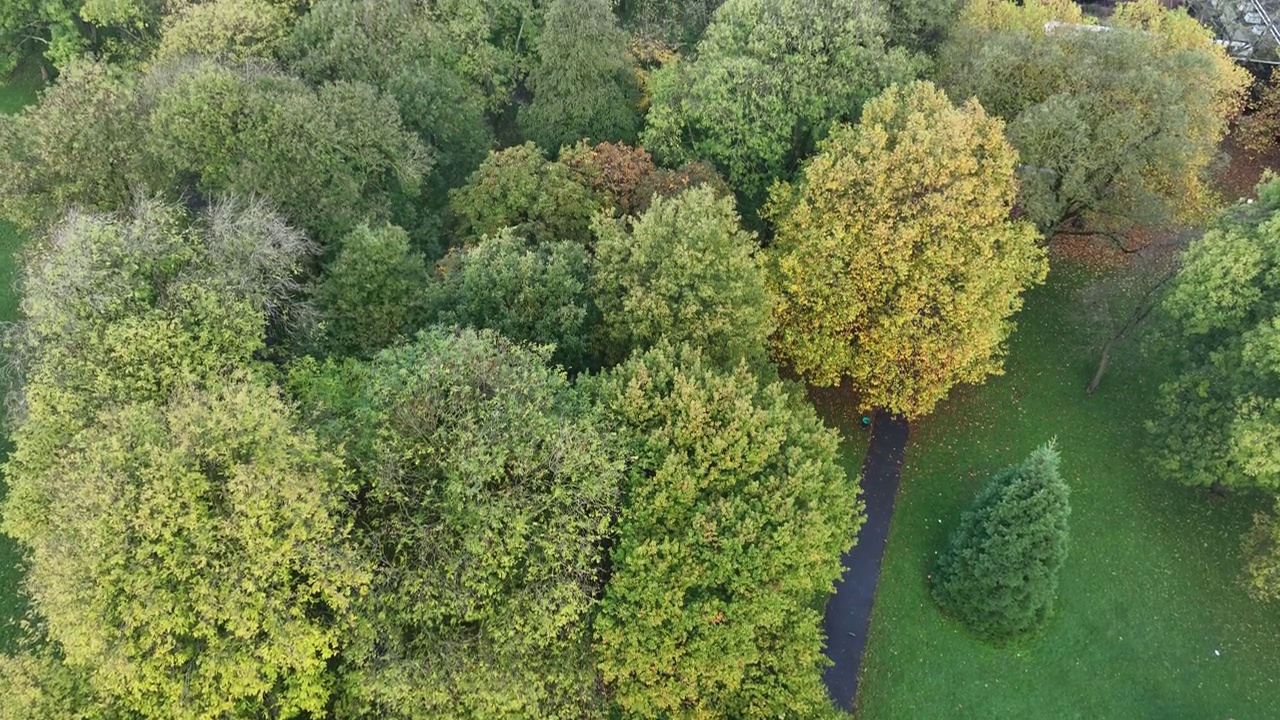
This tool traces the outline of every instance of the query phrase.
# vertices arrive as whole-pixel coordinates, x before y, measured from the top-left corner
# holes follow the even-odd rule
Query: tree
[[[692,187],[709,186],[720,197],[730,196],[733,192],[711,166],[701,162],[687,164],[677,169],[658,168],[647,151],[642,148],[605,142],[590,146],[584,141],[574,146],[562,148],[558,161],[570,169],[579,183],[591,189],[618,216],[642,216],[655,196],[672,197]]]
[[[423,256],[412,250],[407,233],[392,224],[371,228],[365,224],[343,238],[337,256],[327,268],[317,290],[317,299],[325,326],[328,347],[334,352],[359,357],[369,357],[401,338],[408,337],[425,321],[427,284],[429,273]]]
[[[163,20],[163,30],[154,59],[160,61],[169,60],[189,55],[199,55],[230,62],[239,62],[254,59],[273,60],[287,34],[294,15],[283,5],[266,0],[213,0],[183,7]]]
[[[390,219],[413,231],[417,218],[396,218],[391,212],[397,197],[418,197],[423,174],[430,166],[429,154],[419,141],[404,129],[395,105],[366,84],[336,82],[313,90],[301,81],[265,69],[234,69],[206,61],[153,69],[147,93],[147,153],[157,172],[154,185],[161,188],[184,187],[201,194],[229,190],[268,196],[290,219],[324,241],[334,242],[368,218]]]
[[[1181,11],[1166,10],[1154,0],[1119,4],[1108,30],[1090,28],[1075,4],[1061,0],[1039,0],[1018,5],[1004,0],[980,0],[968,4],[940,55],[940,82],[955,98],[977,97],[991,113],[1008,121],[1008,134],[1021,155],[1019,207],[1049,237],[1059,229],[1106,228],[1201,218],[1213,202],[1207,174],[1229,121],[1240,108],[1249,75],[1212,42],[1212,33]]]
[[[591,219],[602,203],[562,164],[549,161],[532,142],[491,153],[464,187],[450,193],[450,207],[456,222],[456,240],[469,241],[508,228],[533,243],[569,240],[587,244]]]
[[[210,194],[232,192],[269,198],[291,221],[321,240],[334,241],[366,219],[394,219],[412,231],[422,226],[414,201],[431,162],[424,146],[402,127],[395,105],[364,84],[333,83],[314,90],[301,81],[261,67],[228,67],[206,59],[154,65],[146,75],[133,82],[100,65],[71,69],[43,98],[17,118],[0,120],[0,210],[27,228],[53,219],[70,206],[96,211],[112,211],[126,206],[135,191],[166,193],[200,206]]]
[[[61,435],[58,421],[35,410],[16,432],[14,453],[4,469],[11,490],[4,507],[4,530],[27,548],[31,561],[25,587],[69,667],[87,675],[92,689],[121,709],[144,718],[214,718],[244,712],[287,718],[314,716],[324,711],[333,688],[328,666],[352,616],[352,601],[368,577],[344,549],[337,491],[345,481],[341,463],[292,426],[285,407],[272,391],[254,381],[230,380],[220,388],[180,391],[163,403],[122,403],[101,411],[73,435]]]
[[[346,654],[346,695],[339,704],[340,717],[447,718],[524,717],[577,719],[602,716],[589,646],[589,618],[600,590],[603,547],[616,512],[620,469],[594,416],[580,412],[580,403],[563,373],[546,368],[545,354],[515,345],[491,332],[434,329],[420,334],[416,343],[385,351],[368,367],[330,366],[294,373],[305,404],[324,413],[339,409],[338,433],[358,471],[356,534],[365,553],[376,560],[374,579],[358,610],[362,623]],[[325,397],[336,386],[337,399]]]
[[[1032,452],[1021,464],[1002,469],[980,491],[952,534],[931,578],[933,596],[940,606],[979,636],[995,642],[1004,642],[1041,629],[1051,614],[1056,593],[1058,573],[1066,557],[1068,548],[1069,489],[1059,476],[1059,454],[1052,441]]]
[[[927,414],[957,383],[974,383],[1001,371],[1003,343],[1015,327],[1010,317],[1021,305],[1021,291],[1044,280],[1048,263],[1031,224],[1007,219],[1015,196],[1015,153],[1003,136],[1003,125],[973,100],[958,108],[930,83],[892,87],[866,105],[859,125],[837,127],[803,171],[796,187],[779,187],[768,211],[777,228],[776,246],[770,251],[771,282],[777,297],[775,347],[777,354],[813,385],[836,385],[846,378],[852,382],[860,409],[885,408],[912,418]]]
[[[552,361],[570,370],[584,370],[591,362],[589,342],[596,315],[588,293],[588,281],[592,265],[591,257],[580,244],[568,241],[549,242],[532,247],[508,230],[503,230],[464,249],[454,249],[439,265],[435,279],[428,288],[428,319],[436,323],[495,330],[505,337],[518,342],[554,346]]]
[[[620,712],[628,718],[682,717],[751,719],[836,717],[820,678],[823,640],[819,608],[842,571],[840,560],[864,519],[855,479],[847,477],[836,460],[838,435],[824,427],[798,393],[777,382],[764,385],[743,365],[728,373],[710,368],[696,352],[660,347],[638,356],[593,382],[593,394],[630,460],[623,486],[624,503],[618,519],[618,537],[611,554],[612,573],[595,620],[597,666]]]
[[[1238,142],[1248,150],[1256,154],[1262,154],[1273,148],[1280,139],[1280,81],[1280,75],[1272,70],[1265,85],[1249,103],[1248,111],[1239,118],[1235,137]]]
[[[645,214],[630,221],[630,233],[622,222],[600,217],[594,226],[597,239],[592,293],[602,316],[602,354],[613,363],[623,360],[635,349],[646,349],[664,340],[674,345],[686,343],[698,349],[708,363],[729,369],[744,359],[755,366],[766,364],[765,342],[771,330],[771,303],[763,270],[755,258],[756,242],[751,234],[741,230],[732,198],[718,198],[710,187],[698,187],[671,198],[656,198]]]
[[[638,120],[635,108],[638,89],[625,33],[619,29],[606,0],[551,0],[547,6],[543,29],[537,42],[537,62],[528,75],[526,85],[533,94],[533,102],[520,110],[519,122],[523,135],[554,155],[562,147],[584,139],[591,141],[634,141]]]
[[[1160,307],[1161,334],[1152,350],[1171,360],[1173,377],[1161,385],[1155,416],[1148,424],[1154,440],[1153,461],[1159,473],[1187,484],[1204,487],[1257,488],[1280,497],[1280,336],[1280,235],[1275,218],[1280,217],[1280,181],[1272,178],[1258,186],[1258,202],[1225,211],[1212,228],[1188,247]],[[1257,597],[1272,598],[1280,596],[1280,577],[1276,572],[1275,518],[1262,514],[1247,541],[1251,551],[1248,587]]]
[[[72,214],[31,247],[23,270],[23,318],[14,337],[21,382],[12,455],[7,463],[3,529],[27,548],[30,565],[25,589],[56,653],[5,666],[6,682],[20,681],[27,707],[74,707],[86,717],[203,718],[242,713],[288,717],[315,715],[325,708],[334,682],[328,666],[350,621],[350,602],[366,579],[360,565],[345,551],[338,493],[346,478],[342,465],[294,425],[289,410],[263,380],[267,372],[259,360],[269,317],[288,317],[300,267],[313,251],[310,243],[260,204],[216,200],[193,221],[176,207],[145,200],[114,216]]]
[[[72,206],[87,211],[108,211],[124,206],[131,198],[132,188],[144,179],[137,157],[144,133],[136,108],[136,96],[132,81],[121,72],[106,65],[86,62],[69,66],[39,100],[17,116],[0,115],[0,214],[27,230],[52,221]]]
[[[191,223],[181,210],[154,200],[137,202],[128,211],[109,216],[72,213],[46,235],[38,236],[28,248],[21,278],[22,315],[9,360],[22,373],[25,405],[40,401],[71,418],[90,416],[103,406],[124,401],[159,403],[182,387],[210,385],[227,374],[255,366],[263,347],[267,323],[298,317],[299,275],[312,256],[315,246],[259,203],[217,199]]]
[[[396,100],[405,127],[415,132],[436,156],[434,183],[440,197],[427,197],[429,202],[444,201],[444,189],[459,186],[483,160],[493,141],[484,114],[486,99],[480,85],[463,75],[459,67],[461,51],[441,23],[433,19],[426,4],[413,0],[320,0],[298,23],[284,50],[289,67],[313,83],[344,81],[370,84]]]
[[[43,48],[43,57],[61,71],[87,53],[100,60],[124,63],[141,61],[153,47],[160,16],[165,3],[160,0],[8,0],[0,5],[0,74],[7,76],[21,59],[37,47]]]
[[[887,0],[886,13],[889,23],[888,40],[890,44],[933,55],[948,33],[960,12],[962,4],[959,0]]]
[[[642,186],[658,169],[649,154],[642,148],[619,143],[602,142],[591,146],[584,140],[572,146],[561,148],[559,162],[575,173],[579,182],[589,188],[620,216],[639,214],[635,210],[640,203],[639,195]]]
[[[748,209],[756,209],[774,180],[787,179],[834,121],[855,119],[863,103],[892,82],[910,79],[914,63],[904,51],[886,49],[883,38],[887,25],[881,5],[867,0],[727,0],[717,12],[693,59],[669,64],[655,72],[651,78],[652,104],[642,138],[644,145],[667,165],[708,159],[723,172]]]

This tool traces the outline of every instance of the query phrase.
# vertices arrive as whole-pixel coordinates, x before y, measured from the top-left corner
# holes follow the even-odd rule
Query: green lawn
[[[7,536],[0,534],[0,650],[10,647],[17,635],[16,621],[21,616],[23,607],[19,592],[20,577],[17,548]],[[14,256],[24,238],[13,226],[0,220],[0,322],[9,322],[17,318],[18,300],[14,285]],[[0,87],[0,112],[13,113],[33,100],[40,84],[38,72],[27,71],[18,73],[10,82]],[[0,459],[7,455],[9,448],[7,436],[0,432]],[[0,480],[0,496],[5,489]]]
[[[1262,606],[1245,597],[1237,581],[1241,567],[1239,539],[1253,509],[1246,498],[1221,501],[1153,477],[1142,459],[1146,433],[1142,428],[1158,378],[1133,346],[1123,349],[1095,398],[1082,394],[1096,358],[1083,347],[1084,332],[1069,309],[1084,274],[1055,266],[1049,285],[1031,293],[1012,342],[1007,374],[977,388],[964,388],[913,430],[874,615],[859,704],[861,719],[1001,718],[1246,719],[1280,717],[1280,608]],[[994,649],[969,638],[958,624],[941,616],[927,593],[926,578],[937,551],[982,482],[998,467],[1016,461],[1053,435],[1059,439],[1065,476],[1072,488],[1072,549],[1062,575],[1057,613],[1043,636],[1019,648]]]

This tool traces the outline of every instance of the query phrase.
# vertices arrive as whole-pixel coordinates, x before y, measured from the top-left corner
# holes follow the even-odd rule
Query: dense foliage
[[[501,718],[750,720],[840,717],[823,690],[821,609],[864,517],[856,482],[837,461],[838,440],[784,373],[817,386],[845,385],[850,408],[924,416],[955,386],[998,374],[1023,292],[1046,276],[1041,233],[1198,216],[1212,201],[1205,174],[1243,91],[1243,75],[1194,20],[1146,0],[1121,5],[1106,30],[1062,0],[591,0],[0,0],[0,69],[42,74],[49,87],[20,114],[0,116],[0,216],[27,234],[20,257],[21,316],[6,333],[11,439],[1,528],[20,542],[30,611],[22,646],[0,660],[0,718]],[[1164,306],[1165,352],[1178,374],[1161,388],[1157,465],[1190,484],[1260,488],[1278,499],[1249,535],[1252,592],[1280,597],[1279,181],[1192,246]],[[1006,638],[1044,622],[1064,549],[1066,496],[1049,446],[993,480],[964,519],[934,581],[938,602],[987,637]],[[1267,135],[1269,91],[1252,134]]]
[[[482,88],[460,71],[458,61],[461,51],[444,27],[430,17],[426,4],[413,0],[320,0],[298,24],[283,50],[290,68],[312,83],[342,81],[368,83],[395,100],[405,127],[414,132],[433,152],[436,163],[434,179],[438,188],[460,185],[484,158],[493,140],[484,114],[486,99]]]
[[[771,254],[771,281],[778,297],[775,345],[779,355],[810,383],[833,386],[849,378],[863,409],[886,408],[913,418],[928,413],[956,383],[973,383],[1000,371],[1004,341],[1014,327],[1010,316],[1021,306],[1021,291],[1043,279],[1048,265],[1030,224],[1008,220],[1015,191],[1014,152],[1002,135],[1002,122],[988,116],[975,100],[957,109],[930,83],[892,87],[866,105],[859,125],[837,127],[803,171],[796,187],[777,187],[770,211],[779,229]]]
[[[1149,425],[1156,439],[1155,462],[1161,473],[1191,485],[1260,488],[1280,498],[1280,329],[1280,180],[1271,179],[1258,187],[1259,203],[1226,211],[1214,227],[1185,251],[1181,267],[1162,305],[1164,318],[1161,352],[1172,359],[1176,375],[1162,386],[1155,419]],[[1261,516],[1251,538],[1250,589],[1259,597],[1280,598],[1280,537],[1274,517]]]
[[[625,35],[617,26],[607,0],[550,0],[547,5],[544,30],[537,43],[537,64],[530,70],[526,83],[533,96],[531,103],[520,111],[519,122],[523,135],[550,153],[584,139],[591,141],[633,141],[638,121],[635,108],[637,97],[636,79]]]
[[[598,666],[619,708],[630,718],[694,717],[745,720],[784,717],[820,718],[834,715],[817,671],[825,662],[818,604],[841,572],[840,554],[849,547],[862,520],[856,485],[836,463],[836,438],[794,392],[780,383],[762,385],[743,365],[728,373],[713,369],[695,352],[663,346],[637,356],[593,384],[596,401],[630,459],[624,483],[618,538],[611,555],[613,571],[595,621]]]
[[[68,206],[107,211],[123,206],[137,188],[194,199],[225,191],[268,196],[293,222],[324,240],[334,241],[368,217],[391,217],[393,209],[408,209],[396,199],[419,195],[422,176],[431,164],[428,149],[402,127],[396,106],[367,85],[339,82],[313,89],[295,78],[254,66],[229,66],[204,60],[158,65],[138,80],[99,65],[70,70],[36,105],[0,125],[0,211],[29,227],[57,216]],[[414,227],[419,220],[411,213],[398,219]]]
[[[991,113],[1009,122],[1008,133],[1020,153],[1021,211],[1047,234],[1072,224],[1115,226],[1200,218],[1212,200],[1207,173],[1230,120],[1240,108],[1249,75],[1212,42],[1212,33],[1181,11],[1166,10],[1154,0],[1119,4],[1107,30],[1089,26],[1077,5],[1066,0],[1032,0],[1021,5],[1002,0],[974,0],[967,5],[940,56],[940,81],[957,100],[976,96]]]
[[[1024,462],[998,472],[980,491],[951,536],[931,578],[933,595],[940,606],[979,636],[999,643],[1041,629],[1051,614],[1057,590],[1057,576],[1068,550],[1069,489],[1059,475],[1059,454],[1052,442],[1035,450]]]
[[[708,160],[717,165],[752,210],[760,204],[771,181],[788,178],[835,120],[856,120],[861,104],[892,82],[910,79],[915,69],[907,53],[886,47],[883,35],[888,26],[882,5],[870,0],[728,0],[717,11],[693,58],[666,65],[651,77],[652,104],[642,138],[646,147],[666,163]]]
[[[284,309],[310,245],[260,207],[217,203],[192,227],[178,210],[146,201],[120,217],[71,216],[33,249],[24,284],[24,321],[18,335],[24,380],[13,452],[7,464],[4,526],[31,554],[26,589],[70,673],[84,677],[95,704],[144,717],[223,717],[250,703],[283,717],[296,717],[324,709],[333,684],[328,668],[365,575],[344,547],[338,496],[344,477],[342,465],[299,428],[253,358],[262,347],[268,316]]]
[[[588,291],[591,258],[579,243],[564,241],[549,242],[532,248],[522,239],[504,229],[492,237],[486,236],[466,249],[452,251],[438,266],[436,276],[428,289],[428,318],[435,323],[492,329],[511,340],[554,347],[551,360],[569,369],[578,370],[587,366],[591,358],[591,331],[595,318]]]
[[[426,290],[429,274],[424,258],[412,249],[407,234],[393,224],[375,228],[361,226],[342,239],[336,258],[326,269],[316,297],[324,324],[327,348],[338,354],[367,357],[403,338],[410,336],[423,322],[426,316]]]
[[[591,709],[600,704],[589,646],[589,615],[600,587],[601,542],[611,533],[621,471],[593,415],[580,413],[575,393],[562,373],[547,368],[543,355],[515,347],[494,333],[436,331],[423,332],[413,344],[384,352],[365,368],[330,366],[296,378],[317,408],[350,408],[337,422],[353,463],[359,501],[354,532],[361,550],[373,563],[373,583],[358,605],[359,626],[345,658],[351,667],[342,704],[344,717],[447,718],[503,717],[570,718],[600,716]],[[336,386],[342,393],[334,399],[325,395]]]
[[[674,345],[687,344],[699,350],[709,363],[729,369],[744,359],[757,367],[765,363],[765,342],[771,330],[771,306],[763,271],[753,254],[756,248],[753,236],[740,229],[732,198],[718,198],[710,187],[698,187],[669,199],[658,197],[643,215],[624,222],[602,218],[596,222],[596,265],[592,291],[601,314],[602,347],[608,361],[618,362],[637,349],[646,349],[664,341]]]
[[[451,193],[450,205],[456,224],[456,235],[461,240],[471,240],[509,228],[519,236],[535,243],[563,240],[586,243],[590,236],[589,228],[592,216],[601,208],[601,200],[564,164],[548,160],[533,143],[526,143],[491,154],[469,179],[466,185]]]

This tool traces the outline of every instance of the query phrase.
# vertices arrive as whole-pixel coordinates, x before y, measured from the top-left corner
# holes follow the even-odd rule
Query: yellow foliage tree
[[[903,87],[893,86],[867,104],[858,126],[837,126],[794,186],[775,185],[768,213],[777,230],[777,241],[769,253],[770,279],[777,297],[774,351],[810,383],[831,386],[850,379],[863,409],[883,408],[912,417],[928,414],[956,383],[975,383],[1002,371],[1003,343],[1014,328],[1011,316],[1021,305],[1021,291],[1044,280],[1048,262],[1032,224],[1008,219],[1016,192],[1014,169],[1018,155],[1003,136],[1003,122],[988,115],[975,99],[957,108],[932,83],[918,82]]]

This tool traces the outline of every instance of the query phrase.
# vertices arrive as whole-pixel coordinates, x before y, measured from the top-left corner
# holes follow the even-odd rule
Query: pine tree
[[[1051,613],[1057,585],[1057,574],[1068,552],[1069,489],[1059,476],[1059,453],[1052,441],[1034,451],[1023,463],[1003,469],[982,489],[952,535],[933,576],[933,596],[940,606],[979,635],[997,643],[1041,628]]]

